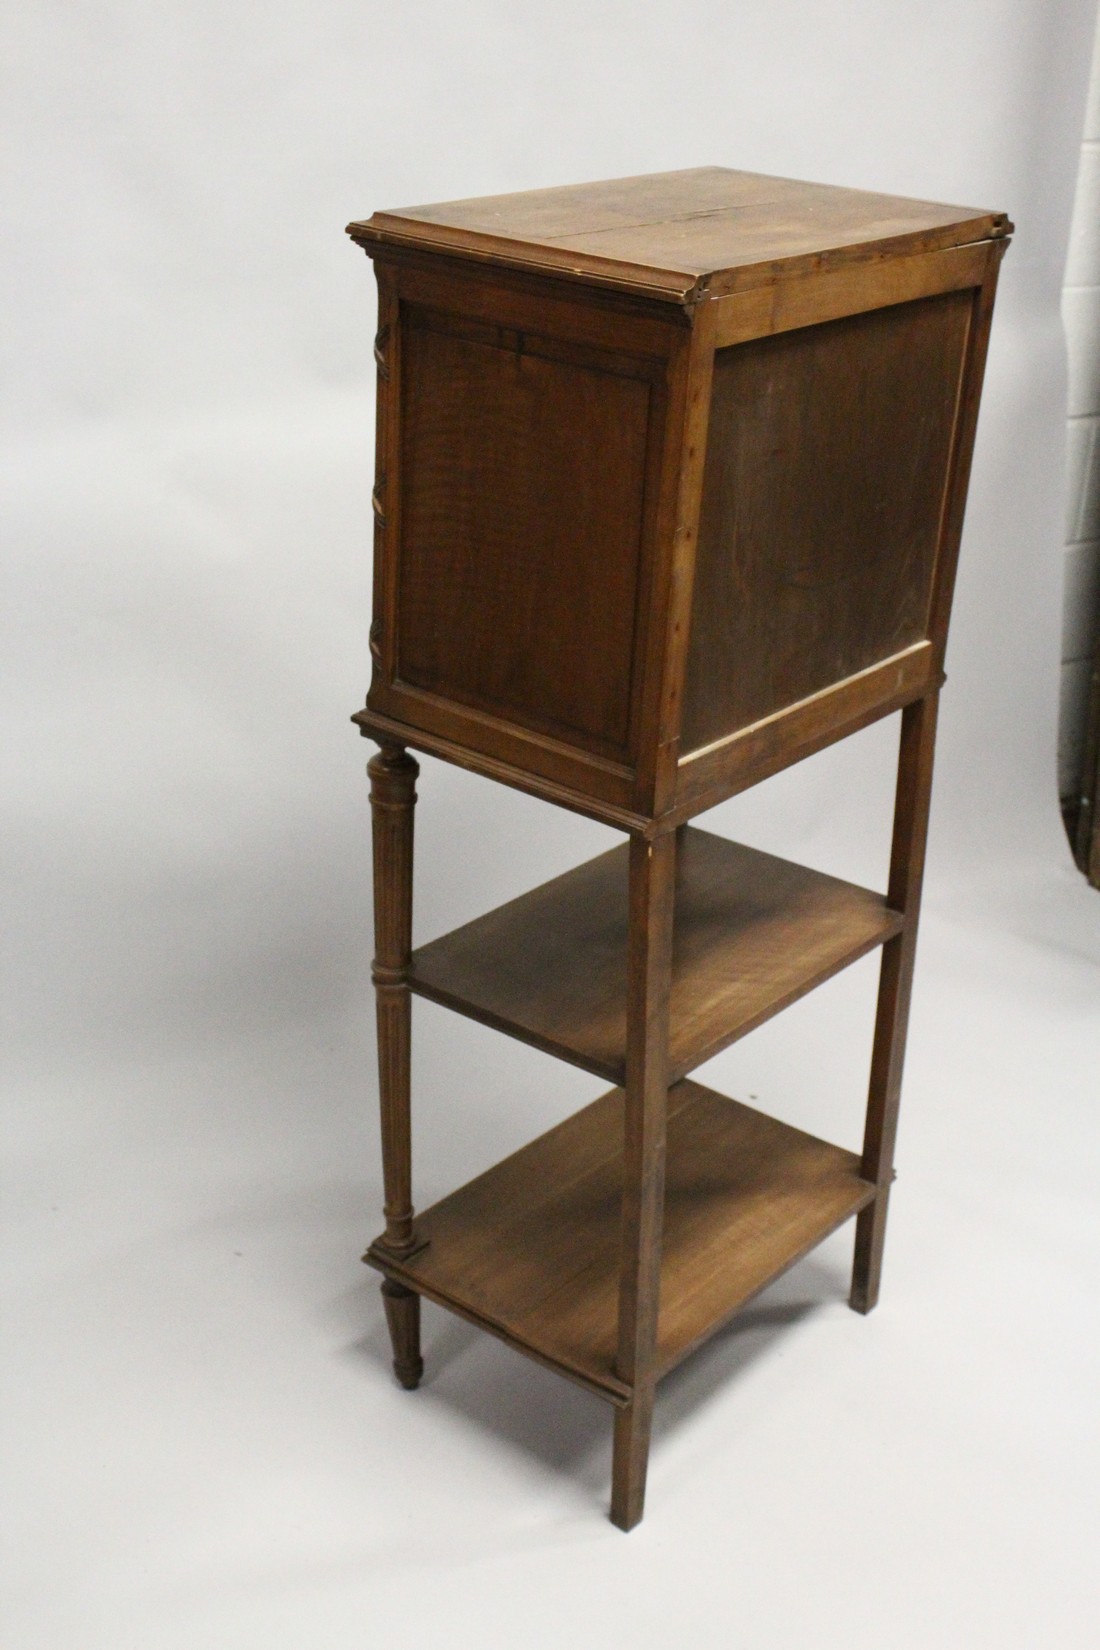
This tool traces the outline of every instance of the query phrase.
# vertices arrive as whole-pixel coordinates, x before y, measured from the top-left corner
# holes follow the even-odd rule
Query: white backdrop
[[[8,997],[11,1349],[7,1357],[14,1645],[40,1647],[353,1646],[416,1636],[429,1644],[659,1643],[687,1627],[702,1645],[832,1643],[869,1644],[964,1646],[1086,1645],[1088,1546],[1096,1540],[1093,1321],[1100,904],[1072,869],[1057,814],[1055,765],[1065,368],[1058,304],[1095,9],[1091,0],[684,1],[674,9],[612,3],[212,4],[40,3],[9,15],[4,534],[9,592]],[[346,721],[367,686],[374,281],[342,225],[379,207],[711,163],[1010,211],[1018,232],[1003,269],[948,661],[927,901],[883,1307],[865,1326],[843,1310],[845,1244],[827,1246],[669,1386],[655,1448],[647,1522],[625,1542],[603,1522],[609,1416],[592,1401],[434,1313],[425,1322],[430,1381],[415,1399],[391,1389],[375,1286],[354,1263],[380,1208],[369,995],[367,750]],[[426,1203],[597,1091],[585,1077],[424,1005],[416,1005],[418,1198]],[[427,938],[596,851],[612,833],[425,760],[418,821],[417,935]],[[872,883],[883,879],[896,729],[891,721],[715,812],[714,827]],[[716,1062],[713,1081],[836,1138],[857,1142],[875,970],[868,962]]]

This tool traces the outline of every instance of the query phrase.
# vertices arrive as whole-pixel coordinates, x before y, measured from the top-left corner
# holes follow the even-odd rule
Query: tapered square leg
[[[663,1217],[668,1075],[668,1024],[677,838],[671,833],[650,842],[633,838],[630,849],[627,1035],[621,1253],[617,1372],[633,1389],[633,1402],[615,1415],[611,1519],[620,1529],[629,1530],[642,1518],[653,1411]]]
[[[889,1187],[883,1187],[879,1192],[875,1200],[857,1215],[852,1283],[849,1303],[853,1310],[867,1315],[877,1304],[880,1286],[884,1245],[888,1209]]]
[[[904,929],[883,948],[861,1173],[878,1188],[874,1201],[859,1213],[857,1221],[850,1305],[862,1314],[874,1309],[879,1295],[886,1223],[894,1159],[928,825],[938,694],[932,693],[903,711],[891,861],[887,901],[904,915]]]
[[[616,1410],[614,1426],[611,1510],[611,1520],[620,1530],[629,1531],[641,1520],[643,1514],[649,1450],[651,1438],[654,1402],[654,1388],[650,1384],[644,1392],[637,1392],[629,1407]]]

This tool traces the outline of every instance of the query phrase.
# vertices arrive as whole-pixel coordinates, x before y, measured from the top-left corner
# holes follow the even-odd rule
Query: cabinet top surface
[[[371,252],[392,245],[442,251],[643,291],[678,302],[761,284],[784,274],[1004,237],[1013,229],[1004,213],[928,202],[715,167],[672,172],[376,212],[370,220],[349,224],[348,233]]]

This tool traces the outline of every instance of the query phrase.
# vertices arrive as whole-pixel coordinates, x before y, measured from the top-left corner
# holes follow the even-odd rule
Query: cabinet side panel
[[[877,664],[925,638],[973,292],[962,289],[722,349],[716,355],[681,746],[684,753],[706,746]]]
[[[396,681],[613,759],[629,757],[636,620],[642,579],[646,478],[654,368],[621,355],[450,317],[410,304],[404,313],[400,458],[401,533],[398,559]]]

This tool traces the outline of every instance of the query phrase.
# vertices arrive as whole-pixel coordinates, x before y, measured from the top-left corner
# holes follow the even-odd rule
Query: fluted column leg
[[[385,1232],[375,1246],[399,1257],[416,1249],[411,1188],[411,1125],[410,1102],[411,1006],[407,975],[411,947],[412,909],[413,829],[418,765],[403,746],[386,742],[368,764],[373,824],[375,959],[372,971],[376,1000],[384,1194]],[[417,1386],[423,1369],[419,1345],[420,1303],[418,1294],[392,1279],[381,1286],[394,1355],[394,1370],[403,1387]]]

